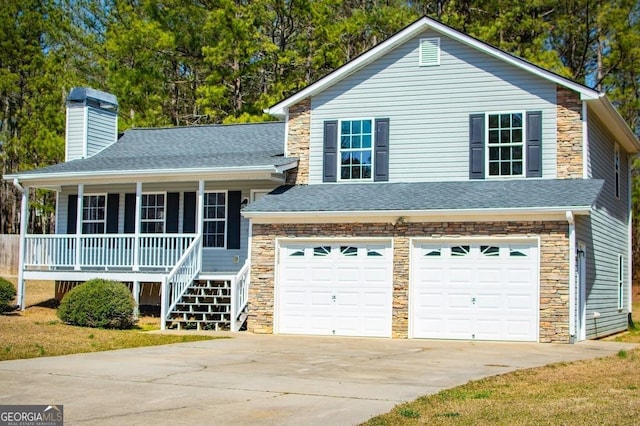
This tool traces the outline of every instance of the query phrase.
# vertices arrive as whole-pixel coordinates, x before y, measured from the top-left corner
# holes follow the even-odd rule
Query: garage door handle
[[[473,296],[471,300],[472,304],[475,304],[476,302],[476,298],[474,297]]]
[[[336,300],[336,296],[334,295],[332,295],[331,298],[334,303]]]

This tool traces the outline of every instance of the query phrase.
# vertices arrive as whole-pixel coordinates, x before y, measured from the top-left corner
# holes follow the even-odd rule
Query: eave
[[[259,180],[268,180],[278,183],[284,183],[284,171],[296,167],[297,161],[278,166],[268,165],[233,167],[205,168],[179,169],[123,170],[118,170],[54,173],[19,173],[2,176],[5,181],[17,181],[25,186],[56,189],[61,186],[81,183],[86,184],[122,183],[143,182],[178,182],[203,180],[216,181]]]
[[[330,223],[389,223],[393,224],[406,223],[437,222],[467,222],[490,221],[566,221],[566,214],[568,210],[575,215],[591,215],[592,206],[559,206],[557,207],[486,209],[427,210],[410,210],[344,211],[315,211],[293,212],[241,212],[244,217],[250,219],[255,224]]]

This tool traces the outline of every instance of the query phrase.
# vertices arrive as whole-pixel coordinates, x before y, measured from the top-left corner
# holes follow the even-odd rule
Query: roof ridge
[[[177,126],[168,126],[160,127],[162,126],[152,127],[132,127],[123,131],[126,132],[132,130],[167,130],[178,129],[201,128],[219,128],[223,127],[244,126],[253,125],[276,124],[284,124],[284,121],[280,120],[273,121],[252,122],[234,123],[228,123],[206,124],[191,125]]]

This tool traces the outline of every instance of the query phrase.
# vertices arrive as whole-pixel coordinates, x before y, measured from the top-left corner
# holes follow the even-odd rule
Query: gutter
[[[305,211],[301,212],[283,211],[274,212],[246,211],[241,212],[243,216],[258,223],[280,223],[286,221],[296,221],[300,223],[308,223],[314,220],[327,220],[351,222],[369,222],[380,221],[393,223],[414,222],[419,222],[429,218],[442,218],[438,220],[471,220],[470,216],[494,216],[507,220],[515,215],[544,215],[548,216],[548,220],[565,220],[567,207],[546,207],[536,208],[526,207],[528,208],[494,209],[473,209],[451,210],[444,209],[430,210],[369,210],[347,211]],[[577,206],[570,208],[574,215],[591,215],[591,206]]]

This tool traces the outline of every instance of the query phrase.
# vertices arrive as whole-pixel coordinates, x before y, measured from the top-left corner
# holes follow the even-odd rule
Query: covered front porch
[[[172,326],[239,330],[244,323],[248,292],[248,221],[240,217],[240,210],[249,200],[269,190],[256,182],[251,186],[200,180],[160,184],[156,182],[104,185],[93,183],[61,186],[57,190],[57,210],[56,235],[27,234],[22,228],[18,285],[18,304],[24,309],[24,280],[53,280],[59,283],[79,283],[95,278],[115,280],[128,284],[138,306],[144,289],[152,283],[159,300],[162,329]],[[30,187],[22,187],[22,217],[28,218]],[[161,185],[166,191],[157,190]]]

